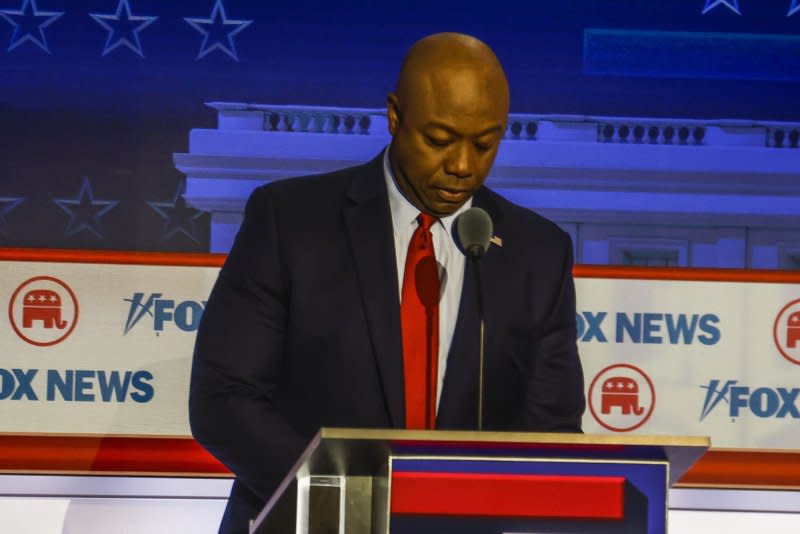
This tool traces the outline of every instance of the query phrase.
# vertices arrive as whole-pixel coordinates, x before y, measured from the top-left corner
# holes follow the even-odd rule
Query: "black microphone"
[[[478,395],[478,431],[483,430],[484,390],[485,330],[484,302],[480,272],[478,260],[483,256],[488,249],[493,230],[492,220],[486,211],[477,207],[472,207],[467,210],[457,217],[455,221],[455,226],[459,244],[465,255],[472,260],[474,268],[478,303],[480,344],[479,345],[479,372]]]
[[[476,207],[472,207],[465,211],[456,218],[456,230],[459,242],[462,249],[467,256],[473,259],[479,259],[488,249],[493,229],[492,221],[487,212],[480,208]]]

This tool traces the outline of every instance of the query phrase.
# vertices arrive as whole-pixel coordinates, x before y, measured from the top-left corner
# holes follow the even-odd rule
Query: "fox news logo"
[[[743,412],[761,418],[784,418],[788,417],[800,419],[800,409],[798,409],[798,398],[800,394],[800,388],[770,387],[759,387],[755,388],[737,385],[738,380],[728,380],[723,383],[717,379],[712,379],[707,386],[700,387],[707,390],[700,418],[701,422],[724,401],[728,408],[728,414],[732,419],[741,416]]]
[[[598,343],[676,345],[690,345],[699,343],[708,346],[715,345],[721,340],[720,318],[716,314],[654,313],[636,313],[618,312],[614,314],[604,311],[583,311],[576,312],[577,340],[583,343],[594,342]]]
[[[10,369],[0,368],[0,401],[7,400],[15,401],[124,403],[130,401],[137,403],[149,403],[155,395],[154,376],[149,370],[115,370],[69,369],[65,370],[51,369],[26,369],[14,368]]]
[[[130,305],[124,329],[124,336],[129,332],[146,317],[152,318],[146,321],[156,333],[163,332],[166,324],[173,324],[180,330],[186,332],[193,332],[197,330],[207,301],[199,301],[187,300],[178,302],[174,299],[164,298],[162,293],[151,293],[147,295],[142,292],[136,292],[130,299],[122,299]]]

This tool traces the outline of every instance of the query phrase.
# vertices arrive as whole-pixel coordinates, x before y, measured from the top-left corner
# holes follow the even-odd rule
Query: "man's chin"
[[[471,191],[455,191],[444,189],[436,189],[435,193],[440,203],[450,205],[455,205],[456,207],[454,211],[464,204],[471,196]]]
[[[458,203],[448,203],[442,202],[428,203],[425,207],[426,212],[438,218],[444,218],[456,212],[466,201]]]

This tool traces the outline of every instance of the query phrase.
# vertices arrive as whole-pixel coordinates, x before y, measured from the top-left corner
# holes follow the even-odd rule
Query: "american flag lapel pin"
[[[489,241],[493,244],[499,247],[503,247],[503,243],[501,238],[495,235],[491,237]]]

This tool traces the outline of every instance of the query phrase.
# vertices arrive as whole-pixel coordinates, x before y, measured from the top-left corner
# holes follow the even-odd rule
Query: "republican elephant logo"
[[[788,361],[796,365],[800,365],[800,299],[795,299],[788,303],[780,310],[775,318],[773,328],[773,339],[776,347],[780,354]]]
[[[617,363],[606,367],[596,373],[590,384],[587,396],[589,411],[595,423],[601,427],[614,432],[631,432],[646,424],[653,414],[656,402],[656,390],[653,382],[645,371],[629,363]],[[592,421],[584,417],[584,428],[591,431]]]
[[[32,328],[34,321],[41,321],[43,328],[48,329],[56,328],[62,331],[67,325],[67,321],[62,319],[62,307],[61,298],[57,292],[49,289],[36,289],[26,292],[23,303],[23,328]]]
[[[790,314],[787,320],[786,335],[787,348],[796,348],[798,343],[800,340],[800,310]]]
[[[638,416],[644,412],[644,407],[639,405],[639,391],[638,384],[634,379],[623,376],[614,376],[604,380],[603,385],[601,407],[601,413],[606,414],[610,414],[613,407],[620,408],[622,415],[628,415],[632,413]]]
[[[78,301],[72,289],[62,280],[49,276],[39,276],[29,279],[18,286],[11,298],[9,305],[9,316],[12,328],[21,339],[30,344],[41,347],[51,346],[61,342],[71,335],[78,321],[79,310]]]

